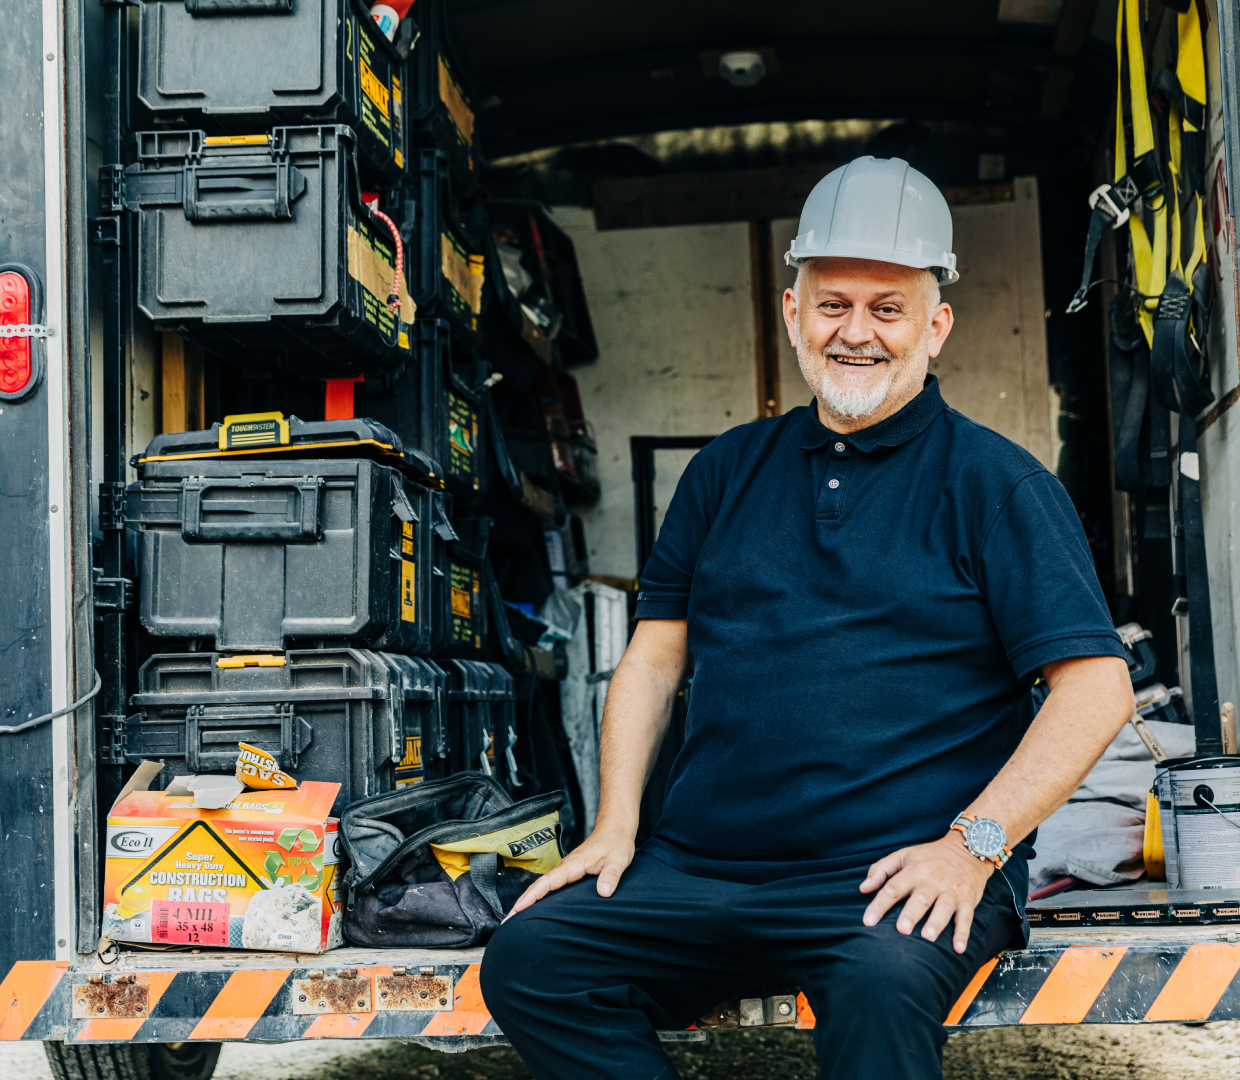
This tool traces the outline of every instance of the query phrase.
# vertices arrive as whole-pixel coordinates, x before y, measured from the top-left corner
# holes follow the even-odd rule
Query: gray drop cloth
[[[1142,859],[1146,794],[1154,782],[1156,764],[1130,723],[1123,728],[1070,800],[1040,826],[1035,846],[1037,855],[1030,863],[1030,890],[1034,890],[1069,875],[1096,885],[1120,884],[1138,879],[1144,871]],[[1192,726],[1147,720],[1150,729],[1169,757],[1190,756],[1196,748]]]

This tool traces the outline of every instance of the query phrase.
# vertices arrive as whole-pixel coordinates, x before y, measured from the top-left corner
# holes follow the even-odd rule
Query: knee
[[[902,1003],[920,1011],[924,1009],[934,1012],[949,1006],[951,1002],[943,1003],[950,994],[963,962],[951,950],[950,935],[938,942],[928,942],[916,931],[911,935],[900,934],[890,919],[859,937],[856,949],[851,951],[843,966],[840,983],[848,987],[846,994],[851,1001],[882,1003],[885,1010],[899,1009]]]
[[[484,1000],[492,1012],[528,987],[531,977],[538,969],[545,950],[541,939],[544,920],[516,917],[501,925],[486,946],[480,970],[480,986]]]

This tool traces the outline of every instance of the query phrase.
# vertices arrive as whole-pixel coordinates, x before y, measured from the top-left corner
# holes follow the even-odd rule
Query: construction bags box
[[[106,846],[104,936],[115,941],[320,953],[341,944],[340,898],[336,878],[339,856],[337,820],[328,816],[339,784],[308,781],[291,791],[244,791],[218,810],[196,805],[195,792],[180,778],[165,791],[132,790],[123,792],[108,817]],[[145,783],[158,773],[158,763],[151,763]]]

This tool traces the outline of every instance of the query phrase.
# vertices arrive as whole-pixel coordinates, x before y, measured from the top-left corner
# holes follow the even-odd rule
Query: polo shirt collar
[[[928,375],[922,391],[899,411],[876,424],[844,436],[855,449],[867,453],[879,446],[897,446],[913,438],[926,428],[946,406],[941,396],[937,377]],[[823,425],[819,419],[815,401],[813,399],[804,417],[801,448],[807,450],[816,450],[840,435]]]

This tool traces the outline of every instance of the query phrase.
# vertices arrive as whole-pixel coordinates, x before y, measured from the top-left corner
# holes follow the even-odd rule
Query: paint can
[[[1168,885],[1181,888],[1227,888],[1240,886],[1240,755],[1169,760],[1155,778]]]

